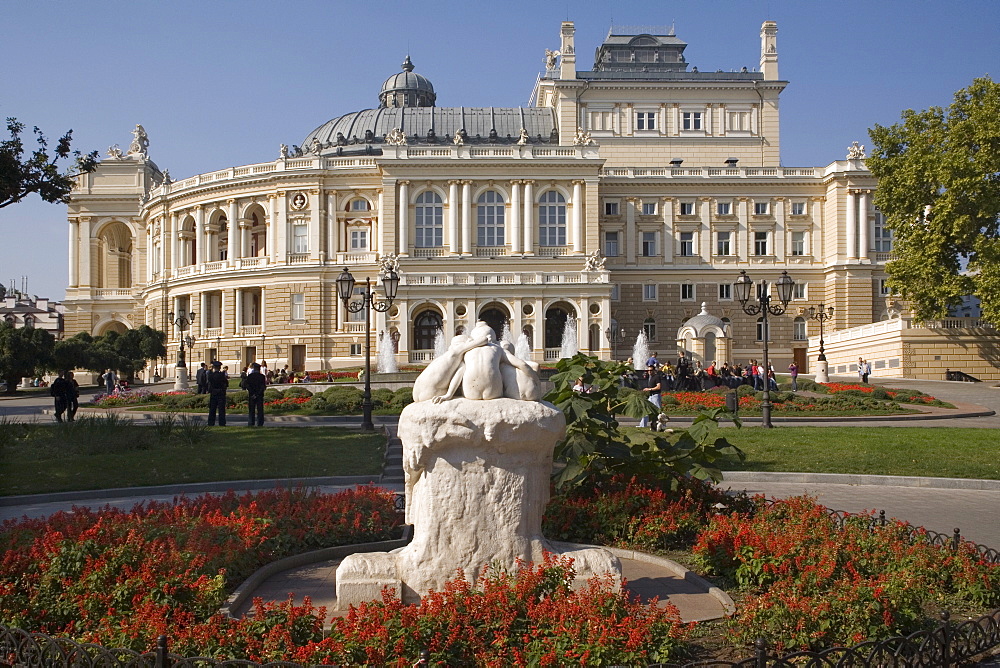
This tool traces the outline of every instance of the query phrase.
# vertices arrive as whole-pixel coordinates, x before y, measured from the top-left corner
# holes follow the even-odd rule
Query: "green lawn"
[[[993,479],[1000,479],[1000,454],[997,443],[997,432],[989,429],[926,427],[795,427],[781,426],[771,429],[750,426],[740,429],[725,427],[719,432],[746,453],[747,461],[742,464],[735,462],[723,467],[731,470],[836,473]]]
[[[275,478],[344,475],[375,475],[381,471],[385,442],[382,434],[366,434],[334,427],[301,427],[253,429],[246,427],[212,428],[200,442],[189,444],[175,438],[166,442],[154,437],[154,427],[129,426],[129,444],[113,445],[114,438],[103,438],[101,443],[73,443],[50,437],[58,434],[57,427],[37,428],[29,439],[4,443],[0,450],[0,496],[8,495],[183,483]]]

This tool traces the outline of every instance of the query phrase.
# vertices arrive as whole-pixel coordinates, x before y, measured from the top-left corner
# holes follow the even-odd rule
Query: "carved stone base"
[[[815,382],[820,383],[829,383],[828,364],[827,360],[817,361],[817,364],[815,376]]]
[[[599,573],[622,573],[618,559],[601,548],[571,549],[553,547],[541,534],[541,518],[548,500],[553,447],[565,431],[565,416],[548,403],[505,399],[476,401],[461,398],[437,404],[427,401],[408,405],[399,421],[407,495],[406,519],[415,529],[412,543],[394,552],[353,555],[342,562],[337,572],[337,599],[339,608],[378,598],[386,585],[398,592],[404,602],[414,602],[432,590],[440,590],[461,571],[468,581],[475,581],[485,567],[494,563],[513,571],[519,562],[541,562],[545,551],[574,557],[578,583]]]

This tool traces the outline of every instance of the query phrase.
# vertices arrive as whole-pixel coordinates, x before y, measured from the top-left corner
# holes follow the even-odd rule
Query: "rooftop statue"
[[[128,151],[128,155],[137,155],[146,157],[149,144],[148,137],[143,127],[138,123],[132,132],[133,136],[133,140]]]
[[[122,159],[124,156],[122,151],[118,144],[116,144],[109,147],[107,152],[108,158],[118,159]]]
[[[863,145],[859,145],[859,141],[854,141],[848,148],[847,160],[864,159],[866,158],[865,152],[865,148]]]
[[[544,61],[546,70],[551,70],[555,68],[557,63],[556,60],[561,55],[559,50],[553,50],[545,49],[545,54]]]

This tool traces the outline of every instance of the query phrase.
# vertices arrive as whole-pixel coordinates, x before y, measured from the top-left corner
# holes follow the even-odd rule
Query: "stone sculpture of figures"
[[[385,141],[389,145],[402,146],[407,144],[406,136],[400,128],[394,128],[387,133]]]
[[[289,156],[289,148],[287,144],[281,143],[279,150],[279,159],[287,159]]]
[[[322,148],[322,144],[318,139],[314,137],[309,147],[309,152],[314,155],[320,155]]]
[[[851,146],[848,147],[847,159],[851,160],[860,159],[866,159],[865,148],[863,145],[859,145],[859,141],[854,141]]]
[[[456,145],[464,145],[465,132],[463,128],[455,132],[453,138],[453,143]]]
[[[516,144],[522,146],[529,144],[529,136],[525,128],[521,127],[519,134],[519,138]]]
[[[601,255],[600,251],[595,250],[590,254],[586,258],[584,271],[603,271],[605,267],[606,258]]]
[[[581,127],[578,127],[574,140],[574,146],[589,146],[597,144],[592,138],[590,132],[586,131]]]
[[[391,270],[398,273],[399,267],[399,256],[396,254],[389,253],[378,257],[377,264],[379,268],[379,275],[384,274]]]
[[[172,183],[172,179],[168,170],[164,169],[162,173],[162,184],[168,184]]]
[[[123,153],[121,149],[118,144],[109,147],[107,153],[108,157],[115,159],[123,159]]]
[[[138,123],[132,133],[134,137],[128,151],[128,155],[135,155],[146,156],[149,143],[147,135],[143,127]]]
[[[454,398],[460,390],[465,399],[484,400],[504,398],[537,401],[541,398],[541,387],[536,368],[515,356],[512,352],[497,342],[495,333],[491,326],[480,320],[469,335],[459,335],[453,338],[447,351],[433,360],[415,381],[413,389],[413,402],[430,401],[438,403]]]
[[[553,70],[556,66],[556,58],[560,55],[560,51],[556,50],[552,50],[546,49],[544,61],[546,70]]]

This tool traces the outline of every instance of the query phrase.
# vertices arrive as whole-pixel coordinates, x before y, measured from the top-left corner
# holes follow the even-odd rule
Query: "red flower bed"
[[[295,396],[297,397],[286,397],[263,403],[265,407],[280,408],[294,408],[305,404],[309,401],[311,397]]]

